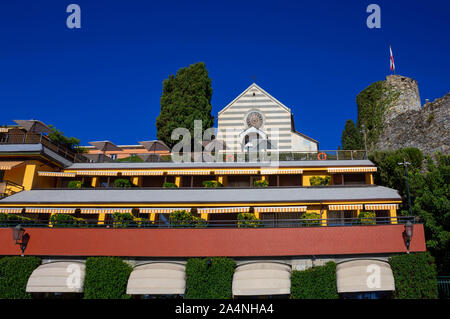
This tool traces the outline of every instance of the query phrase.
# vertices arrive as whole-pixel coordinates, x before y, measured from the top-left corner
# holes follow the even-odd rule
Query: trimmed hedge
[[[313,227],[317,226],[321,226],[321,218],[320,214],[312,212],[310,213],[305,213],[300,216],[300,224],[306,226]]]
[[[260,219],[256,217],[256,215],[252,213],[239,213],[237,218],[238,220],[238,227],[241,228],[253,228],[262,227],[263,225]]]
[[[229,258],[219,257],[217,258],[192,258],[187,261],[186,268],[186,288],[185,299],[232,299],[232,282],[235,265],[235,261]],[[208,267],[208,259],[212,260],[211,263]]]
[[[55,214],[50,217],[50,221],[53,226],[56,227],[80,227],[87,226],[87,222],[85,219],[81,218],[77,218],[71,215],[65,214]]]
[[[313,186],[326,186],[330,184],[330,180],[331,180],[330,176],[321,177],[319,176],[312,176],[314,177],[310,177],[310,185]]]
[[[36,269],[41,263],[41,259],[37,257],[26,256],[24,257],[15,256],[11,257],[6,257],[0,258],[0,299],[31,299],[31,294],[26,292],[26,286],[29,278],[34,269]]]
[[[84,299],[127,299],[131,297],[126,292],[128,279],[132,271],[132,267],[117,257],[89,257],[86,261],[86,270],[84,288]]]
[[[336,277],[336,264],[331,261],[322,266],[319,266],[308,269],[304,271],[293,271],[291,277],[291,299],[338,299],[339,297],[337,292]]]
[[[199,217],[193,216],[191,212],[183,210],[176,210],[178,211],[173,211],[169,216],[170,225],[173,227],[193,227],[200,228],[205,227],[207,222],[203,219]]]
[[[223,183],[222,185],[219,181],[215,180],[211,180],[207,181],[203,181],[202,183],[205,188],[214,188],[223,187]]]
[[[423,252],[419,253],[415,253],[392,256],[389,261],[393,272],[396,290],[394,293],[394,298],[399,299],[434,299],[438,298],[437,279],[436,267],[434,263],[434,259],[429,252]]]
[[[169,182],[164,182],[163,184],[163,188],[178,188],[178,187],[175,183]]]

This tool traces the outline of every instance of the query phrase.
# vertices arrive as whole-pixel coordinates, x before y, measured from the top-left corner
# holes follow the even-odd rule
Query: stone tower
[[[390,106],[385,114],[385,122],[389,122],[398,115],[410,110],[419,111],[421,108],[421,102],[419,92],[418,84],[416,80],[404,76],[398,75],[391,75],[386,77],[385,85],[389,88],[395,92],[399,93],[398,99]]]

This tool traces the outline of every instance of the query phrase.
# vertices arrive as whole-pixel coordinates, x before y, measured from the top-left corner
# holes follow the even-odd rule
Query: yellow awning
[[[191,208],[139,208],[139,213],[156,213],[167,214],[171,213],[175,211],[185,211],[190,212],[191,210]]]
[[[1,127],[0,129],[0,133],[7,133],[9,130],[9,128]]]
[[[219,170],[214,170],[214,174],[219,175],[254,175],[259,173],[259,170],[257,169],[217,169]]]
[[[58,177],[74,177],[77,175],[73,172],[54,172],[38,171],[38,176]]]
[[[47,207],[31,208],[27,207],[26,209],[25,207],[25,213],[41,213],[60,214],[74,214],[76,209],[74,208],[45,208]]]
[[[261,169],[261,175],[282,174],[303,174],[303,169]]]
[[[397,204],[366,204],[365,207],[366,210],[387,210],[398,209],[399,205]]]
[[[211,170],[171,170],[167,171],[168,176],[169,175],[210,175]]]
[[[164,171],[160,170],[135,170],[131,171],[121,171],[121,174],[124,176],[152,176],[163,175]]]
[[[18,214],[22,212],[22,208],[0,208],[0,213],[14,214]]]
[[[0,161],[0,170],[11,170],[13,168],[23,164],[25,162],[21,161]]]
[[[277,212],[306,212],[307,208],[306,206],[289,206],[285,207],[255,207],[254,209],[255,213]]]
[[[85,171],[75,171],[76,175],[86,175],[93,176],[91,175],[108,176],[117,176],[118,172],[119,171],[111,171],[93,170],[89,170]]]
[[[117,212],[120,213],[130,213],[132,212],[132,208],[81,208],[81,214],[112,214]]]
[[[222,213],[235,213],[248,212],[250,207],[220,207],[216,208],[198,208],[198,213],[203,214]]]
[[[329,205],[329,210],[335,211],[336,210],[362,210],[363,208],[363,204],[358,204],[354,205]]]
[[[328,168],[328,172],[331,173],[345,173],[364,172],[375,172],[377,171],[377,167],[351,167],[345,168],[341,167],[339,168]]]

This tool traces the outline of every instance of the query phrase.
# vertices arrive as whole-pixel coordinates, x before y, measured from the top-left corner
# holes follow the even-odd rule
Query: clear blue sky
[[[450,91],[450,1],[377,1],[296,1],[206,0],[172,1],[114,0],[103,1],[87,0],[53,1],[41,0],[36,1],[2,1],[0,8],[0,124],[13,124],[14,119],[39,119],[60,129],[67,135],[80,138],[83,145],[91,141],[108,139],[117,144],[131,144],[156,138],[155,120],[159,113],[163,80],[180,68],[196,62],[204,61],[212,79],[213,95],[213,116],[252,83],[252,75],[257,76],[256,83],[293,110],[297,130],[319,141],[321,149],[337,149],[346,119],[356,120],[356,95],[371,83],[390,75],[388,45],[392,43],[398,73],[418,80],[422,102],[441,97]],[[381,6],[381,29],[368,29],[366,25],[366,6],[375,2]],[[81,6],[81,29],[67,29],[66,24],[66,8],[71,2]]]

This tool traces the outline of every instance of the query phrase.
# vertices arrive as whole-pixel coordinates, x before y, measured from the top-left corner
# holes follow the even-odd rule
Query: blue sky
[[[54,125],[68,136],[79,137],[84,146],[90,141],[109,139],[117,144],[131,144],[156,138],[155,120],[159,113],[163,80],[181,68],[200,61],[205,63],[212,81],[213,93],[213,116],[251,84],[255,75],[257,84],[293,110],[297,130],[319,141],[321,149],[337,149],[346,119],[356,120],[356,95],[371,83],[383,79],[390,74],[388,45],[392,43],[397,73],[418,80],[422,102],[441,97],[450,91],[450,1],[363,1],[359,0],[333,1],[288,1],[212,0],[168,1],[119,0],[97,1],[91,0],[41,1],[3,1],[0,5],[0,124],[14,124],[12,120],[35,118]],[[71,2],[81,6],[81,29],[67,29],[66,24],[66,8]],[[381,6],[381,29],[368,29],[366,8],[371,2]]]

